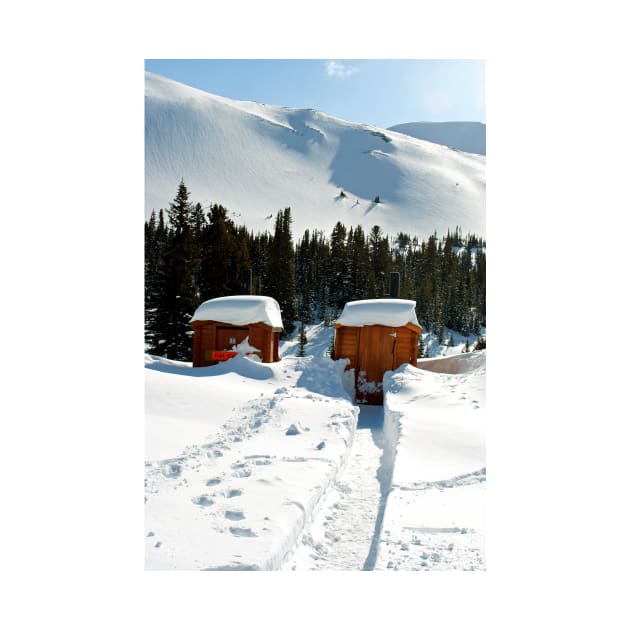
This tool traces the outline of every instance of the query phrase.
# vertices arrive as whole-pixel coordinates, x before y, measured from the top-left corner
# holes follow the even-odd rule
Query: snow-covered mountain
[[[400,231],[425,236],[437,231],[439,235],[459,225],[463,231],[485,234],[485,156],[464,153],[393,131],[343,120],[315,110],[302,110],[235,100],[206,93],[151,73],[145,74],[145,212],[147,219],[152,209],[167,208],[183,178],[191,194],[191,200],[202,204],[221,203],[229,209],[234,220],[255,231],[273,229],[275,213],[281,208],[292,207],[294,236],[300,236],[305,229],[319,228],[328,234],[338,219],[348,226],[361,224],[367,231],[375,224],[391,235]]]
[[[479,122],[412,122],[391,126],[388,130],[406,134],[413,137],[464,151],[486,156],[486,125]]]

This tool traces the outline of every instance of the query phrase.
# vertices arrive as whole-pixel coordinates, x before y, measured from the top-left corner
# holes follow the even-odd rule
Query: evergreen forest
[[[185,183],[181,180],[175,197],[166,210],[154,211],[145,225],[145,345],[147,353],[190,362],[192,353],[192,331],[189,322],[197,306],[207,299],[243,293],[251,280],[251,293],[274,297],[280,305],[286,335],[293,333],[297,325],[321,321],[331,325],[349,300],[390,297],[390,273],[399,272],[399,298],[416,300],[417,317],[424,331],[432,332],[444,343],[445,327],[465,335],[479,334],[486,323],[486,241],[477,235],[463,235],[458,227],[439,237],[436,233],[421,240],[411,233],[385,234],[375,225],[366,233],[361,226],[347,226],[338,221],[329,235],[317,230],[307,230],[295,240],[292,234],[291,208],[280,209],[276,214],[274,231],[255,234],[230,219],[228,209],[217,203],[206,209],[192,201]]]

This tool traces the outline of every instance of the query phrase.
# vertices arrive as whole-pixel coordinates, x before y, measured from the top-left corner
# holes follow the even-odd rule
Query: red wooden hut
[[[193,367],[208,366],[235,356],[239,351],[257,355],[263,362],[267,363],[279,361],[278,344],[283,327],[279,305],[275,299],[264,296],[243,295],[217,298],[203,302],[196,310],[190,323],[194,330],[193,343]]]
[[[386,371],[395,369],[406,362],[415,366],[417,362],[418,340],[422,331],[415,314],[415,301],[396,299],[374,299],[350,302],[346,304],[342,313],[335,325],[335,339],[334,348],[335,358],[347,358],[350,362],[346,369],[354,369],[356,399],[356,403],[383,404],[383,376]]]

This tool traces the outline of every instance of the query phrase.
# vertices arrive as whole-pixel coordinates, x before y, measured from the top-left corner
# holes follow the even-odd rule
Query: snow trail
[[[286,570],[370,570],[374,568],[387,494],[391,481],[391,464],[388,457],[384,456],[383,407],[362,405],[354,441],[346,466],[338,479],[327,493],[311,524],[305,528],[302,538],[295,551],[282,568]]]

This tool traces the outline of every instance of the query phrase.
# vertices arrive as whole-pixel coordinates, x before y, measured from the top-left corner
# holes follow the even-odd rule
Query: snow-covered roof
[[[234,325],[247,325],[262,322],[274,328],[283,328],[279,304],[274,298],[264,296],[243,295],[239,296],[230,296],[217,298],[205,301],[197,308],[190,322],[202,320],[215,321],[227,323]]]
[[[348,326],[382,325],[396,327],[404,326],[409,323],[420,327],[415,311],[415,301],[399,299],[371,299],[350,302],[346,304],[341,315],[337,320],[337,324]]]

